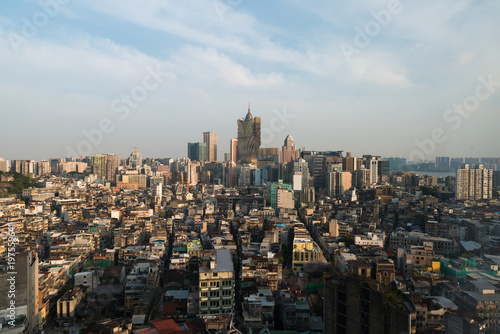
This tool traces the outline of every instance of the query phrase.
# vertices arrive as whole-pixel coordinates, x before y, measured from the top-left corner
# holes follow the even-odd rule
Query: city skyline
[[[319,150],[345,150],[359,156],[372,152],[381,156],[426,157],[431,161],[436,156],[500,156],[500,149],[490,140],[498,120],[500,72],[495,64],[500,52],[496,37],[500,4],[493,2],[418,2],[353,1],[347,4],[321,2],[311,6],[294,1],[260,4],[247,1],[177,2],[152,2],[145,6],[129,2],[88,3],[81,1],[46,0],[39,2],[19,2],[3,4],[0,22],[1,97],[4,109],[0,156],[9,159],[45,159],[65,156],[90,134],[95,140],[87,155],[113,152],[123,157],[137,146],[146,157],[185,157],[185,145],[204,131],[218,132],[219,160],[229,151],[229,140],[236,137],[234,119],[240,117],[249,101],[254,112],[262,118],[262,147],[280,147],[285,137],[291,134],[298,147]]]

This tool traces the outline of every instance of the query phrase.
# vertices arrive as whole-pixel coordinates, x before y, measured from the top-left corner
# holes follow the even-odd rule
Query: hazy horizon
[[[67,156],[71,151],[86,153],[115,153],[126,159],[135,146],[144,157],[187,157],[187,142],[202,142],[204,130],[218,133],[218,160],[222,160],[229,149],[229,140],[237,135],[237,119],[245,116],[250,102],[252,115],[262,117],[263,147],[281,147],[286,136],[291,134],[297,147],[312,150],[341,150],[360,157],[364,154],[432,160],[436,156],[465,157],[500,157],[495,135],[500,119],[500,77],[498,36],[500,3],[484,1],[388,1],[360,0],[343,3],[320,1],[313,5],[295,0],[266,3],[239,0],[178,2],[157,0],[140,3],[125,1],[88,2],[79,0],[8,1],[0,4],[0,98],[3,103],[0,157],[7,159],[47,159]]]

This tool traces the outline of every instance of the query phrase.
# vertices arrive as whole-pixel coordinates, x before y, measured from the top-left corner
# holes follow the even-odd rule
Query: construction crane
[[[182,172],[181,175],[181,182],[179,183],[187,185],[186,186],[186,193],[189,193],[189,183],[186,179],[186,181],[184,181],[184,172]]]

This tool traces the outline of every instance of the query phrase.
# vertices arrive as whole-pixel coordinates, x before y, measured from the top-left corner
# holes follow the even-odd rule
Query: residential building
[[[200,251],[198,256],[199,262],[199,317],[210,319],[215,319],[219,316],[224,315],[232,315],[234,311],[235,282],[233,262],[230,250],[229,249],[218,250]]]
[[[469,168],[469,164],[463,164],[461,169],[457,169],[456,176],[456,199],[461,200],[477,200],[490,199],[492,198],[493,180],[493,171],[490,169],[485,169],[483,165],[479,164],[473,169]]]

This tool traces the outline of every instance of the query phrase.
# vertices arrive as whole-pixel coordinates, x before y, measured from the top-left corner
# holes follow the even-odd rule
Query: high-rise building
[[[415,324],[416,310],[414,305],[410,300],[394,298],[391,302],[387,302],[387,294],[397,294],[388,290],[385,286],[370,278],[371,268],[369,264],[362,265],[363,261],[352,261],[360,263],[355,263],[355,268],[359,275],[346,277],[332,278],[325,279],[324,328],[328,328],[328,333],[334,334],[349,333],[382,333],[395,334],[416,332]]]
[[[291,167],[289,171],[291,175],[290,175],[289,179],[292,180],[294,174],[298,173],[302,174],[302,182],[301,189],[305,189],[309,184],[310,176],[309,165],[305,159],[301,158],[294,160]]]
[[[96,174],[99,178],[103,178],[110,182],[114,183],[116,178],[116,172],[119,165],[120,159],[118,155],[110,154],[96,154],[91,157],[91,173]]]
[[[238,148],[239,160],[241,164],[257,164],[257,158],[261,142],[261,121],[260,117],[253,117],[250,111],[250,106],[248,112],[245,119],[240,119],[237,121],[238,127]]]
[[[493,171],[490,169],[485,169],[482,164],[478,164],[474,169],[470,169],[468,164],[463,164],[461,169],[457,169],[456,176],[456,199],[461,200],[475,200],[490,199],[492,198],[493,180]]]
[[[397,157],[390,157],[385,159],[389,161],[389,163],[391,172],[400,171],[402,170],[405,165],[406,167],[406,160],[405,158]]]
[[[208,250],[200,252],[198,256],[199,262],[199,317],[206,319],[215,319],[221,315],[232,315],[234,312],[235,286],[234,267],[230,250]]]
[[[207,161],[207,145],[206,143],[202,143],[196,142],[198,143],[188,143],[188,158],[193,161]]]
[[[211,132],[203,132],[203,141],[206,145],[207,155],[207,161],[212,162],[217,161],[217,133]]]
[[[42,160],[43,161],[38,162],[38,175],[46,175],[51,173],[50,163],[48,161]]]
[[[299,158],[299,153],[296,148],[294,142],[294,141],[291,135],[289,135],[284,139],[284,144],[280,153],[280,162],[283,163],[287,163],[295,160]]]
[[[97,175],[98,178],[105,178],[106,176],[106,164],[107,156],[104,154],[95,154],[95,155],[91,157],[91,173]]]
[[[9,170],[9,164],[8,160],[6,160],[2,158],[0,158],[0,171],[3,172],[8,172]]]
[[[230,142],[230,157],[229,161],[232,162],[237,162],[238,160],[238,150],[237,152],[238,144],[238,139],[231,139]]]
[[[370,188],[371,184],[371,171],[367,169],[363,168],[355,170],[352,174],[352,186],[356,188],[361,189]]]
[[[381,175],[389,175],[390,171],[390,163],[388,160],[384,159],[378,161],[378,174]]]
[[[438,169],[448,169],[450,166],[450,157],[436,157],[436,167],[438,167]]]
[[[493,186],[495,189],[499,189],[500,187],[500,171],[494,171],[493,174]]]
[[[128,165],[133,168],[138,168],[142,167],[142,155],[139,153],[137,148],[134,148],[128,159]]]
[[[257,158],[258,162],[257,163],[257,168],[261,168],[269,164],[279,163],[280,159],[280,153],[279,148],[260,148],[259,151]]]
[[[0,298],[0,317],[7,321],[11,319],[6,315],[10,314],[11,301],[15,301],[15,318],[15,328],[8,325],[4,327],[10,334],[10,330],[14,333],[34,333],[38,328],[38,257],[36,251],[26,250],[15,253],[14,270],[8,268],[8,265],[0,265],[0,291],[2,298]],[[11,282],[15,284],[15,292],[11,299],[9,296]],[[13,277],[14,281],[9,279]]]
[[[106,180],[110,182],[115,183],[116,179],[116,175],[117,167],[118,169],[120,163],[120,159],[119,155],[109,154],[106,158],[106,172],[105,176]]]
[[[351,152],[347,152],[347,156],[343,158],[342,164],[343,166],[343,171],[346,171],[351,172],[357,169],[356,162],[357,158],[352,156],[351,157]]]
[[[327,190],[329,196],[337,198],[343,195],[345,191],[351,188],[352,177],[351,172],[343,172],[333,171],[327,173]]]

